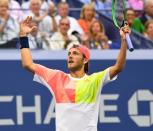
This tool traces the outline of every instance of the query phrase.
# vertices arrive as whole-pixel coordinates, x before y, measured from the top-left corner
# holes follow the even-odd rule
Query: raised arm
[[[33,62],[31,54],[29,47],[28,39],[27,35],[31,32],[37,28],[33,26],[32,28],[31,25],[30,25],[32,21],[32,17],[29,17],[29,16],[21,23],[20,28],[20,41],[21,49],[20,47],[21,52],[21,56],[22,66],[29,71],[33,73],[34,73],[35,69],[35,64]]]
[[[120,29],[121,42],[121,46],[119,54],[117,59],[115,65],[110,67],[109,74],[110,72],[110,77],[111,79],[123,70],[124,67],[126,62],[126,53],[127,49],[126,38],[125,34],[128,33],[129,33],[132,31],[130,30],[128,25],[126,25]]]

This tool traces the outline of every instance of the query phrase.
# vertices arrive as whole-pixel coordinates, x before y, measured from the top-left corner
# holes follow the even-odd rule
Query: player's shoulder
[[[100,77],[105,76],[105,73],[106,75],[108,71],[109,73],[109,68],[106,68],[106,69],[99,71],[93,73],[88,76],[93,77]]]

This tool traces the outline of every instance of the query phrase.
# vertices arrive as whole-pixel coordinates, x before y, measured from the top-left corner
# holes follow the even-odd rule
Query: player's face
[[[85,60],[85,58],[84,58],[82,53],[76,48],[71,48],[68,53],[68,58],[67,62],[68,68],[70,71],[77,71],[83,68],[84,68]]]

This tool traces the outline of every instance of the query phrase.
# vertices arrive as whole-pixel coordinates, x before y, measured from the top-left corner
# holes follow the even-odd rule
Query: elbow
[[[23,63],[22,62],[22,67],[30,72],[35,73],[35,64],[33,63],[25,63],[27,64]]]
[[[29,69],[30,68],[30,64],[23,64],[22,62],[22,67],[25,69]]]
[[[122,72],[123,70],[123,68],[119,68],[115,71],[118,73]]]
[[[125,67],[125,63],[126,65],[125,61],[124,63],[116,63],[116,69],[118,73],[122,72]]]
[[[122,66],[118,68],[118,71],[119,73],[123,71],[125,66]]]
[[[122,66],[117,66],[116,69],[117,74],[118,73],[122,72],[125,66],[124,65]]]
[[[31,72],[35,72],[34,71],[32,67],[32,64],[22,64],[22,67],[27,70]]]

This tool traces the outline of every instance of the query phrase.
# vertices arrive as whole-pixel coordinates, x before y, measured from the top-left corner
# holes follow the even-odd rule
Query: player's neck
[[[85,72],[83,71],[72,71],[74,72],[70,72],[70,75],[75,78],[81,78],[85,76]]]

